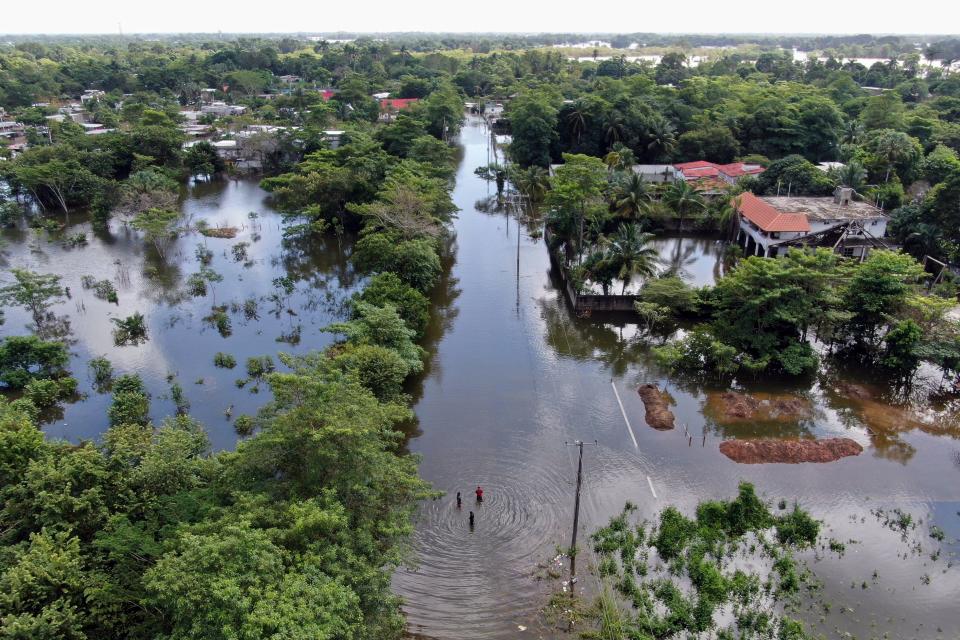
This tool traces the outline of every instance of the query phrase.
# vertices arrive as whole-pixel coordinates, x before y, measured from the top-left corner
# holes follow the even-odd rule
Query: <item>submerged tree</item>
[[[53,274],[40,274],[24,269],[14,267],[9,271],[14,277],[14,281],[0,288],[0,303],[4,306],[21,306],[30,312],[36,326],[36,331],[40,332],[47,317],[49,308],[63,299],[65,291],[60,284],[61,277]]]

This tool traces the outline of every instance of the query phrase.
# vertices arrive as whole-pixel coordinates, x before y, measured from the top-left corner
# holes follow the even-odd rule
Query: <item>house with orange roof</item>
[[[731,199],[739,215],[737,243],[744,248],[744,254],[772,257],[785,253],[789,247],[826,246],[845,256],[862,259],[874,248],[889,248],[884,239],[889,218],[882,210],[867,202],[856,200],[852,188],[838,188],[833,197],[779,196],[759,196],[747,191]]]
[[[734,185],[742,176],[757,175],[763,172],[765,168],[760,165],[740,162],[725,164],[719,164],[703,160],[675,164],[674,167],[681,172],[685,180],[689,182],[710,181],[721,181],[727,184]]]

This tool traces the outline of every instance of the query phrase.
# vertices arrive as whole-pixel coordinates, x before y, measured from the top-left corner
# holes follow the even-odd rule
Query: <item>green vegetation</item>
[[[214,365],[219,368],[233,369],[236,365],[236,359],[230,353],[218,352],[214,356]]]
[[[798,507],[786,516],[774,516],[748,483],[741,483],[738,496],[733,501],[712,501],[699,503],[693,520],[671,506],[662,510],[655,525],[631,522],[636,507],[628,503],[622,513],[592,535],[593,547],[599,558],[598,569],[604,584],[612,588],[603,594],[593,616],[595,629],[584,637],[652,639],[692,634],[709,634],[721,637],[771,637],[800,639],[810,637],[799,622],[779,612],[794,602],[802,586],[812,587],[792,556],[790,550],[815,544],[819,534],[819,523]],[[741,556],[748,558],[748,569],[738,560]],[[732,612],[732,618],[721,614],[721,610]],[[617,601],[627,604],[625,611]]]
[[[814,335],[836,349],[835,356],[870,362],[900,378],[909,379],[923,359],[952,371],[954,366],[958,329],[944,318],[950,302],[927,294],[921,286],[925,275],[919,264],[908,255],[886,251],[875,251],[863,262],[847,262],[825,248],[810,252],[793,249],[777,260],[754,257],[747,258],[709,290],[700,291],[695,306],[709,311],[710,323],[699,325],[683,339],[655,349],[662,363],[691,375],[775,372],[798,375],[814,372],[819,361],[808,340]]]
[[[113,335],[115,345],[119,346],[128,345],[137,345],[148,340],[146,320],[142,313],[136,312],[130,316],[123,318],[111,318],[111,322],[114,324]]]
[[[62,377],[66,372],[68,357],[66,346],[60,342],[45,341],[35,336],[10,336],[0,340],[0,384],[7,388],[14,389],[24,388],[32,381],[36,380]]]
[[[99,356],[91,359],[87,364],[95,385],[98,389],[106,389],[112,383],[113,375],[113,367],[110,361],[104,356]]]

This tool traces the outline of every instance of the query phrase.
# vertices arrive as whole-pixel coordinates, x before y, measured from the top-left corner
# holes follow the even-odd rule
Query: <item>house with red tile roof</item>
[[[758,196],[748,191],[733,198],[732,203],[739,214],[739,228],[736,240],[744,249],[744,254],[772,257],[785,253],[789,247],[804,246],[829,246],[843,255],[863,259],[872,248],[889,246],[883,240],[889,218],[881,210],[866,202],[855,200],[852,189],[838,188],[834,197],[776,196]]]
[[[726,164],[719,164],[703,160],[675,164],[674,167],[681,172],[686,181],[696,183],[700,182],[719,181],[731,185],[736,184],[739,179],[744,176],[761,174],[765,169],[761,165],[738,162]]]

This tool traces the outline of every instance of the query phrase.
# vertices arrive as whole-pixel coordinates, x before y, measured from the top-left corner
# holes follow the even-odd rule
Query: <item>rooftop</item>
[[[745,192],[733,199],[738,209],[743,216],[765,232],[809,232],[811,228],[806,215],[798,212],[784,212],[767,202],[768,198],[760,198],[749,192]]]
[[[884,216],[883,211],[868,203],[854,200],[842,205],[838,204],[833,197],[779,196],[765,196],[760,199],[780,213],[793,213],[804,214],[809,220],[822,221],[864,219]]]

